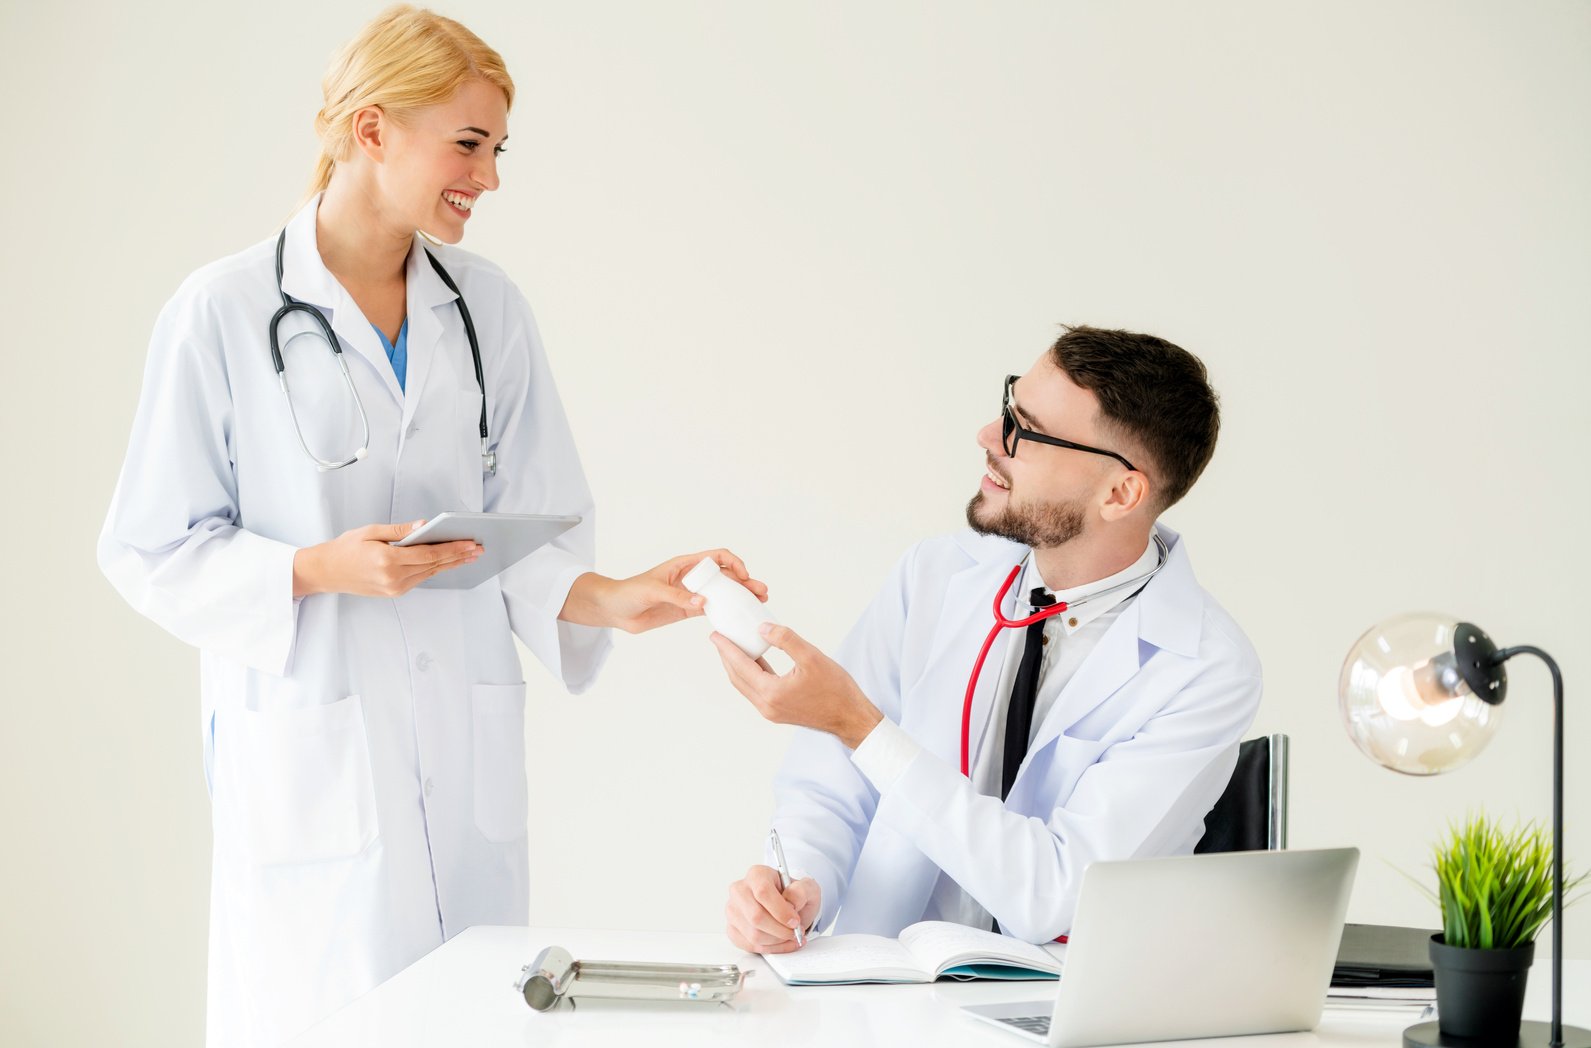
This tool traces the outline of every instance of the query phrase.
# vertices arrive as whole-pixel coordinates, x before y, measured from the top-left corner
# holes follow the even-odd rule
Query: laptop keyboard
[[[1035,1016],[1014,1017],[1000,1018],[999,1021],[1025,1031],[1047,1037],[1050,1029],[1051,1015],[1037,1015]]]

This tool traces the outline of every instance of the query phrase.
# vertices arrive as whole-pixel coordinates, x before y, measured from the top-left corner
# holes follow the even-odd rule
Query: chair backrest
[[[1225,791],[1205,819],[1205,833],[1194,849],[1196,853],[1285,849],[1287,842],[1287,821],[1288,737],[1284,734],[1273,735],[1247,740],[1240,744],[1237,764]]]

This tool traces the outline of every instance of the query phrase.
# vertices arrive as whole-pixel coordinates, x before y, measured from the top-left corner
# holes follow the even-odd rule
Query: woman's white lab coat
[[[590,685],[610,647],[609,632],[555,621],[571,584],[594,560],[593,503],[527,302],[499,269],[467,252],[432,246],[468,301],[480,342],[497,475],[483,474],[478,422],[481,399],[456,297],[432,271],[417,239],[407,261],[408,391],[402,392],[375,332],[319,258],[315,232],[316,198],[288,226],[282,287],[328,315],[371,425],[368,457],[339,471],[319,472],[300,446],[268,352],[267,324],[280,303],[274,271],[275,237],[190,276],[158,317],[127,457],[97,551],[102,569],[132,606],[201,651],[201,729],[214,826],[207,1036],[209,1045],[272,1045],[311,1024],[471,925],[522,923],[528,918],[527,787],[523,739],[525,686],[511,631],[575,693]],[[362,525],[411,521],[459,509],[581,515],[584,523],[491,582],[469,591],[417,589],[395,600],[332,594],[292,598],[293,552]],[[343,458],[357,448],[362,429],[340,372],[321,338],[289,337],[315,326],[301,315],[281,325],[288,379],[305,438],[321,458]]]

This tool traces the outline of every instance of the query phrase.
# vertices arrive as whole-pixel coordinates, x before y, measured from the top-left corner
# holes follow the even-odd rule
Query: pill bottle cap
[[[715,576],[720,575],[720,569],[711,556],[703,559],[683,577],[682,582],[683,587],[693,593],[699,593],[711,580]]]

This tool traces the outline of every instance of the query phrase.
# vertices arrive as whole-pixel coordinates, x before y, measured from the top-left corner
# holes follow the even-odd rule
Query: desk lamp
[[[1503,663],[1517,655],[1532,654],[1546,663],[1553,681],[1554,711],[1553,789],[1552,1003],[1550,1024],[1523,1022],[1519,1038],[1520,1048],[1591,1048],[1591,1030],[1562,1026],[1563,858],[1563,695],[1560,669],[1547,653],[1530,645],[1499,649],[1480,627],[1438,614],[1422,613],[1399,616],[1373,627],[1356,642],[1345,661],[1339,683],[1340,710],[1351,738],[1365,754],[1392,770],[1411,775],[1439,774],[1465,764],[1483,749],[1497,728],[1508,686]],[[1404,1046],[1454,1045],[1459,1042],[1441,1036],[1437,1022],[1426,1022],[1404,1030]]]

